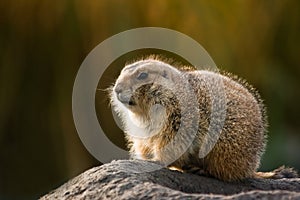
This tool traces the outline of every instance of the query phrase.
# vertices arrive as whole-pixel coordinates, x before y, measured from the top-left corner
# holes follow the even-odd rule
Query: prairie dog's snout
[[[116,95],[118,100],[122,103],[128,105],[132,105],[130,106],[134,105],[134,102],[132,96],[132,92],[130,88],[126,88],[124,84],[118,83],[120,84],[118,84],[114,87],[114,91]]]

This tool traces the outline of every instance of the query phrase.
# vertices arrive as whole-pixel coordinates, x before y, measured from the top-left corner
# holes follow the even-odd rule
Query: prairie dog
[[[267,124],[264,107],[258,93],[246,82],[240,83],[225,75],[210,71],[202,70],[192,70],[188,67],[176,68],[159,59],[150,58],[135,62],[124,67],[110,92],[111,104],[124,123],[126,136],[132,158],[156,161],[165,166],[174,167],[183,171],[191,171],[196,168],[209,175],[225,181],[233,181],[257,177],[271,178],[276,175],[272,172],[268,173],[256,172],[266,145],[266,130]]]

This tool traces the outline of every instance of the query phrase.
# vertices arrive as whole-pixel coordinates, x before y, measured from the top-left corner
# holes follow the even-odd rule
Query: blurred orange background
[[[276,0],[256,1],[252,0],[202,1],[164,0],[140,1],[103,0],[99,1],[67,0],[33,0],[0,1],[0,22],[0,140],[0,199],[20,198],[27,199],[36,198],[57,187],[69,179],[89,168],[101,164],[88,153],[77,135],[72,116],[72,89],[77,70],[87,54],[97,45],[114,34],[133,28],[149,26],[163,27],[182,32],[199,42],[210,54],[219,68],[233,73],[244,78],[258,89],[266,104],[269,117],[269,140],[268,147],[262,161],[261,170],[271,170],[283,164],[300,169],[300,102],[300,37],[300,1],[286,1]]]

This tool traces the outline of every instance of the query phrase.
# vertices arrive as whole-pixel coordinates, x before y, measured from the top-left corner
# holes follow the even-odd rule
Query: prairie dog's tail
[[[282,166],[270,172],[256,172],[256,177],[258,178],[273,179],[290,178],[298,178],[299,176],[296,170],[290,167],[288,167]]]

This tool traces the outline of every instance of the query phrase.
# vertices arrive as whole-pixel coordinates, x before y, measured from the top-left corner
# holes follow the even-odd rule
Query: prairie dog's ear
[[[176,81],[176,77],[178,76],[177,71],[176,71],[172,69],[173,70],[167,69],[165,70],[163,70],[161,74],[163,78],[173,81]]]
[[[169,79],[170,78],[166,70],[163,70],[162,76],[167,79]]]

